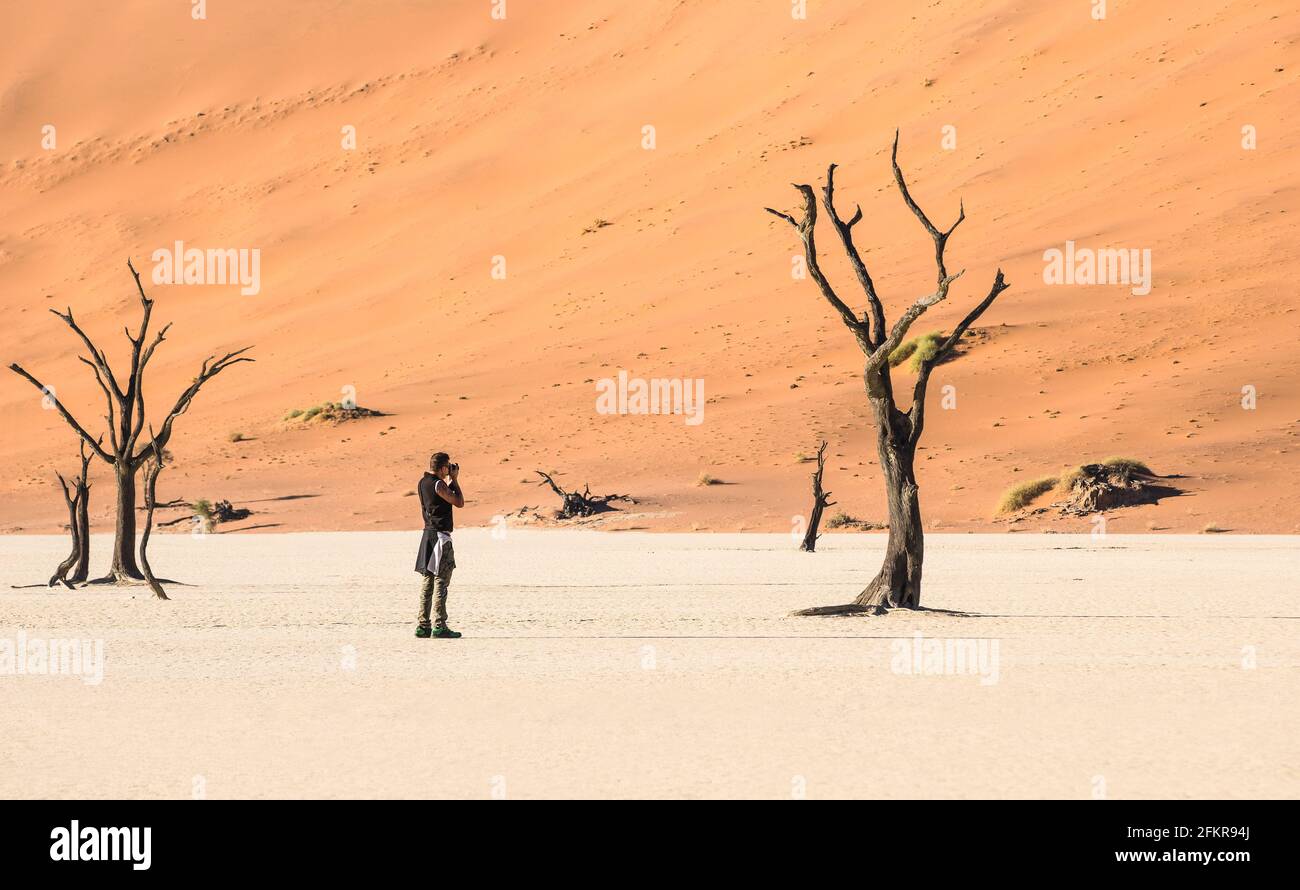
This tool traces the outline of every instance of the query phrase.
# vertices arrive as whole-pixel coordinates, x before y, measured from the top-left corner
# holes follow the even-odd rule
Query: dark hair
[[[450,462],[449,454],[445,452],[437,452],[432,455],[430,459],[430,470],[436,473],[440,468],[446,465]]]

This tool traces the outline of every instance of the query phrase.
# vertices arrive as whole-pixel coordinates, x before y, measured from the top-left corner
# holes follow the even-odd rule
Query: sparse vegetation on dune
[[[1053,475],[1019,483],[1008,489],[1003,495],[997,507],[997,514],[1003,514],[1012,513],[1024,508],[1049,491],[1058,486],[1059,479]]]
[[[206,499],[198,499],[191,505],[194,515],[198,516],[203,522],[206,528],[210,530],[214,522],[211,503]]]
[[[385,416],[383,412],[355,405],[349,407],[340,402],[326,402],[306,409],[291,409],[284,414],[283,418],[285,422],[295,421],[306,422],[314,421],[339,423],[369,417]]]
[[[1107,468],[1153,477],[1156,476],[1144,462],[1132,458],[1120,457],[1110,457],[1100,462],[1099,466]],[[1058,480],[1057,489],[1063,493],[1068,493],[1088,474],[1087,465],[1079,465],[1063,473]]]
[[[1125,457],[1112,457],[1098,463],[1079,465],[1056,476],[1042,477],[1014,485],[1004,493],[996,509],[998,515],[1014,513],[1027,507],[1044,494],[1052,490],[1062,501],[1053,505],[1060,507],[1063,514],[1083,514],[1141,503],[1155,503],[1159,496],[1171,494],[1175,490],[1154,485],[1156,474],[1142,461]]]
[[[934,359],[946,338],[945,334],[940,331],[931,331],[904,342],[891,352],[888,360],[891,367],[896,367],[908,361],[909,370],[914,373],[918,373],[923,362]]]
[[[904,342],[891,352],[888,360],[890,367],[897,367],[906,362],[911,373],[919,373],[923,363],[935,359],[948,336],[943,332],[935,330]],[[954,344],[953,350],[941,357],[942,363],[962,355],[965,348],[969,348],[971,339],[988,336],[982,332],[974,330],[967,330],[959,343]]]
[[[888,525],[857,518],[841,511],[828,518],[825,525],[829,529],[879,530],[887,529]]]
[[[916,346],[909,358],[909,369],[914,373],[919,372],[923,362],[929,361],[935,358],[946,337],[941,331],[933,331],[916,338]]]
[[[701,472],[697,479],[695,484],[698,486],[708,486],[722,484],[722,480],[715,477],[706,472]]]
[[[1076,481],[1082,478],[1083,471],[1081,466],[1077,466],[1064,472],[1057,478],[1056,489],[1062,493],[1067,492],[1073,488]]]
[[[890,367],[897,367],[909,359],[916,350],[918,337],[907,341],[898,346],[891,352],[888,360]]]
[[[1153,476],[1155,475],[1146,464],[1135,459],[1124,457],[1110,457],[1101,462],[1103,466],[1119,469],[1124,468],[1133,473],[1139,473],[1143,475]]]

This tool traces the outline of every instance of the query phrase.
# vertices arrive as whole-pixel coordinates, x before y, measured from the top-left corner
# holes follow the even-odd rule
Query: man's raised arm
[[[455,507],[460,508],[464,507],[464,497],[456,477],[458,470],[452,470],[449,483],[439,479],[435,489],[438,495]]]

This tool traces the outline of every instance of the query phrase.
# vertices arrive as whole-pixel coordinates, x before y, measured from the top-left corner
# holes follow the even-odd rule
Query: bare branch
[[[79,442],[79,450],[81,465],[79,480],[79,486],[83,489],[87,490],[91,487],[89,481],[88,474],[88,470],[92,455],[88,454],[86,450],[86,442],[83,440]],[[102,434],[95,440],[102,443]]]
[[[859,204],[852,218],[846,223],[840,219],[834,205],[834,175],[837,165],[833,163],[828,166],[826,185],[823,189],[823,203],[833,223],[859,282],[868,300],[871,328],[868,337],[870,344],[875,348],[884,339],[885,323],[883,306],[876,292],[873,281],[852,239],[852,227],[862,219],[862,211]]]
[[[768,212],[784,220],[797,229],[799,225],[797,221],[791,215],[781,212],[769,207],[763,208]]]
[[[115,428],[114,413],[114,397],[102,377],[96,364],[79,355],[78,360],[91,367],[98,384],[105,395],[107,412],[105,418],[110,437],[110,443],[115,453],[121,453]]]
[[[17,364],[13,363],[8,368],[21,376],[42,392],[45,397],[50,399],[53,405],[63,418],[91,449],[99,457],[107,463],[113,463],[113,456],[103,450],[100,444],[100,440],[92,439],[89,434],[67,410],[51,390]]]
[[[950,285],[964,274],[964,270],[954,275],[946,277],[940,280],[938,289],[933,293],[919,299],[898,318],[885,341],[870,354],[867,365],[867,371],[879,370],[888,360],[889,356],[901,343],[912,323],[930,307],[946,299]]]
[[[795,188],[802,194],[804,202],[803,218],[797,222],[791,215],[781,213],[770,208],[765,209],[792,224],[798,232],[805,248],[805,258],[809,271],[824,297],[840,315],[845,324],[853,334],[864,352],[870,353],[871,346],[869,328],[857,319],[851,308],[840,299],[819,267],[815,246],[816,202],[812,187],[806,184],[795,184]]]
[[[99,369],[104,375],[117,399],[124,399],[125,395],[118,384],[108,364],[105,353],[97,347],[75,321],[70,306],[64,314],[52,308],[49,311],[61,319],[77,334],[93,357]]]
[[[999,268],[996,273],[995,280],[986,298],[973,308],[931,358],[924,363],[932,366],[939,363],[952,350],[969,327],[976,320],[990,307],[998,295],[1010,287],[1004,278],[1003,271]]]
[[[156,498],[156,489],[158,477],[164,467],[164,455],[157,442],[152,426],[150,426],[150,435],[153,445],[152,451],[145,467],[145,489],[146,521],[140,544],[140,566],[145,579],[157,598],[165,600],[169,598],[153,572],[148,559],[147,550],[154,523],[154,515],[157,503]]]
[[[216,360],[211,356],[203,362],[199,374],[178,398],[174,406],[165,419],[156,436],[151,433],[151,441],[147,443],[130,457],[132,465],[137,467],[155,451],[166,447],[171,435],[175,418],[184,413],[203,385],[229,366],[242,362],[253,362],[254,359],[242,356],[253,346],[249,346],[227,354]]]
[[[548,484],[555,494],[562,498],[566,498],[568,493],[561,489],[551,476],[551,475],[536,469],[536,473],[543,478],[544,482],[539,484]]]
[[[122,409],[122,434],[124,441],[124,450],[128,455],[132,452],[144,425],[144,417],[142,393],[142,380],[145,363],[143,359],[144,343],[151,317],[154,301],[148,298],[142,286],[139,274],[128,257],[127,265],[136,285],[142,306],[142,314],[139,333],[133,337],[127,329],[126,335],[132,346],[129,380]],[[151,354],[162,338],[156,338],[149,348]]]
[[[141,374],[151,358],[158,345],[165,340],[166,334],[172,325],[172,323],[167,323],[157,334],[154,340],[144,352],[141,359],[140,368]]]
[[[135,399],[135,417],[128,444],[125,450],[129,453],[134,450],[137,441],[143,429],[145,414],[143,391],[143,378],[144,372],[157,347],[165,340],[166,334],[171,326],[170,322],[158,332],[153,341],[140,357],[137,370],[135,371],[133,387]]]
[[[964,202],[960,202],[960,210],[958,218],[947,230],[941,231],[936,227],[912,197],[906,183],[897,159],[899,136],[897,129],[891,155],[891,162],[896,183],[905,202],[925,228],[935,242],[937,278],[941,286],[944,279],[948,277],[944,260],[944,252],[947,240],[960,223],[965,219]]]
[[[969,312],[952,333],[929,359],[922,360],[918,369],[913,395],[913,402],[908,414],[912,424],[910,434],[911,442],[916,443],[919,439],[923,430],[926,394],[931,370],[948,355],[971,325],[987,310],[1001,293],[1011,286],[1005,282],[1002,270],[998,268],[995,279],[987,296]]]

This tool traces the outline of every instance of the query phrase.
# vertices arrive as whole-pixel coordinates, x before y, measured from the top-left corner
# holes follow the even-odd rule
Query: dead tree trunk
[[[76,583],[84,582],[88,576],[89,542],[88,500],[89,494],[88,472],[90,457],[85,448],[85,443],[80,442],[81,467],[79,475],[74,478],[71,488],[62,475],[56,472],[69,513],[69,524],[72,548],[69,556],[58,567],[48,583],[48,587],[61,583],[70,588]]]
[[[169,598],[151,569],[147,555],[147,548],[152,530],[156,501],[156,488],[158,476],[164,467],[164,456],[151,427],[150,436],[154,444],[152,457],[146,461],[144,470],[146,518],[140,545],[140,565],[145,579],[157,598],[165,600]]]
[[[890,523],[884,564],[871,582],[852,603],[801,610],[796,615],[829,615],[862,612],[878,614],[892,608],[921,608],[923,536],[918,487],[914,470],[914,455],[923,429],[925,397],[931,370],[949,354],[972,323],[1009,287],[999,269],[987,296],[967,314],[932,357],[919,365],[910,408],[904,413],[895,404],[888,357],[901,344],[912,323],[930,307],[946,299],[951,285],[964,273],[948,274],[944,254],[949,237],[965,217],[963,205],[954,224],[941,232],[913,200],[897,160],[898,136],[896,131],[891,157],[894,180],[904,201],[933,240],[937,270],[937,289],[917,300],[887,329],[883,304],[852,237],[852,228],[864,217],[860,205],[848,221],[841,219],[834,206],[834,163],[829,166],[821,200],[866,297],[868,307],[859,320],[851,308],[840,299],[820,269],[815,244],[817,201],[811,185],[795,185],[804,200],[801,219],[768,207],[764,209],[794,226],[802,241],[808,270],[824,298],[838,313],[865,355],[864,384],[877,427],[877,449],[886,486]]]
[[[78,482],[77,514],[76,521],[78,532],[78,556],[75,568],[69,580],[75,583],[85,582],[89,576],[90,539],[88,509],[89,497],[89,485]]]
[[[164,340],[170,325],[163,326],[146,346],[146,340],[154,301],[145,296],[138,271],[127,261],[142,304],[142,317],[137,334],[125,333],[131,345],[131,361],[124,388],[112,371],[104,351],[96,345],[77,323],[70,308],[65,313],[51,309],[79,338],[91,356],[78,359],[91,368],[97,383],[105,396],[108,443],[94,439],[57,398],[53,391],[15,362],[9,368],[35,386],[96,456],[113,468],[117,486],[115,534],[110,574],[94,583],[125,583],[144,579],[135,557],[136,525],[136,475],[155,448],[165,448],[172,434],[175,418],[186,411],[203,384],[232,364],[254,360],[243,355],[251,346],[228,353],[219,359],[212,355],[204,361],[198,374],[181,394],[165,418],[156,437],[149,443],[141,444],[139,440],[145,425],[143,386],[144,371],[159,344]]]
[[[137,468],[127,461],[115,465],[116,493],[115,528],[110,575],[111,580],[143,579],[135,558],[136,524],[136,476]]]
[[[77,515],[78,507],[78,496],[74,489],[70,489],[62,474],[56,473],[61,486],[64,499],[68,510],[71,539],[71,551],[68,557],[57,566],[55,572],[49,579],[48,586],[52,587],[60,583],[72,590],[73,585],[67,579],[68,574],[76,564],[81,550],[80,541],[80,532]]]
[[[915,443],[910,436],[897,436],[899,416],[882,422],[881,415],[887,406],[880,400],[873,406],[877,413],[877,452],[885,479],[889,518],[889,532],[884,561],[878,574],[854,603],[876,611],[890,607],[919,608],[920,600],[924,542],[919,502],[919,491],[914,472]]]
[[[80,473],[74,481],[77,499],[76,523],[77,531],[78,551],[76,565],[69,580],[75,583],[83,583],[88,579],[89,573],[90,543],[89,520],[89,488],[88,473],[92,455],[86,450],[84,442],[79,442],[81,464]]]
[[[800,550],[808,552],[815,552],[816,542],[819,536],[819,527],[824,510],[828,506],[832,506],[835,502],[829,500],[830,493],[823,490],[822,486],[825,458],[825,452],[828,444],[824,439],[820,444],[817,454],[817,469],[812,475],[813,504],[806,533],[800,545]]]

